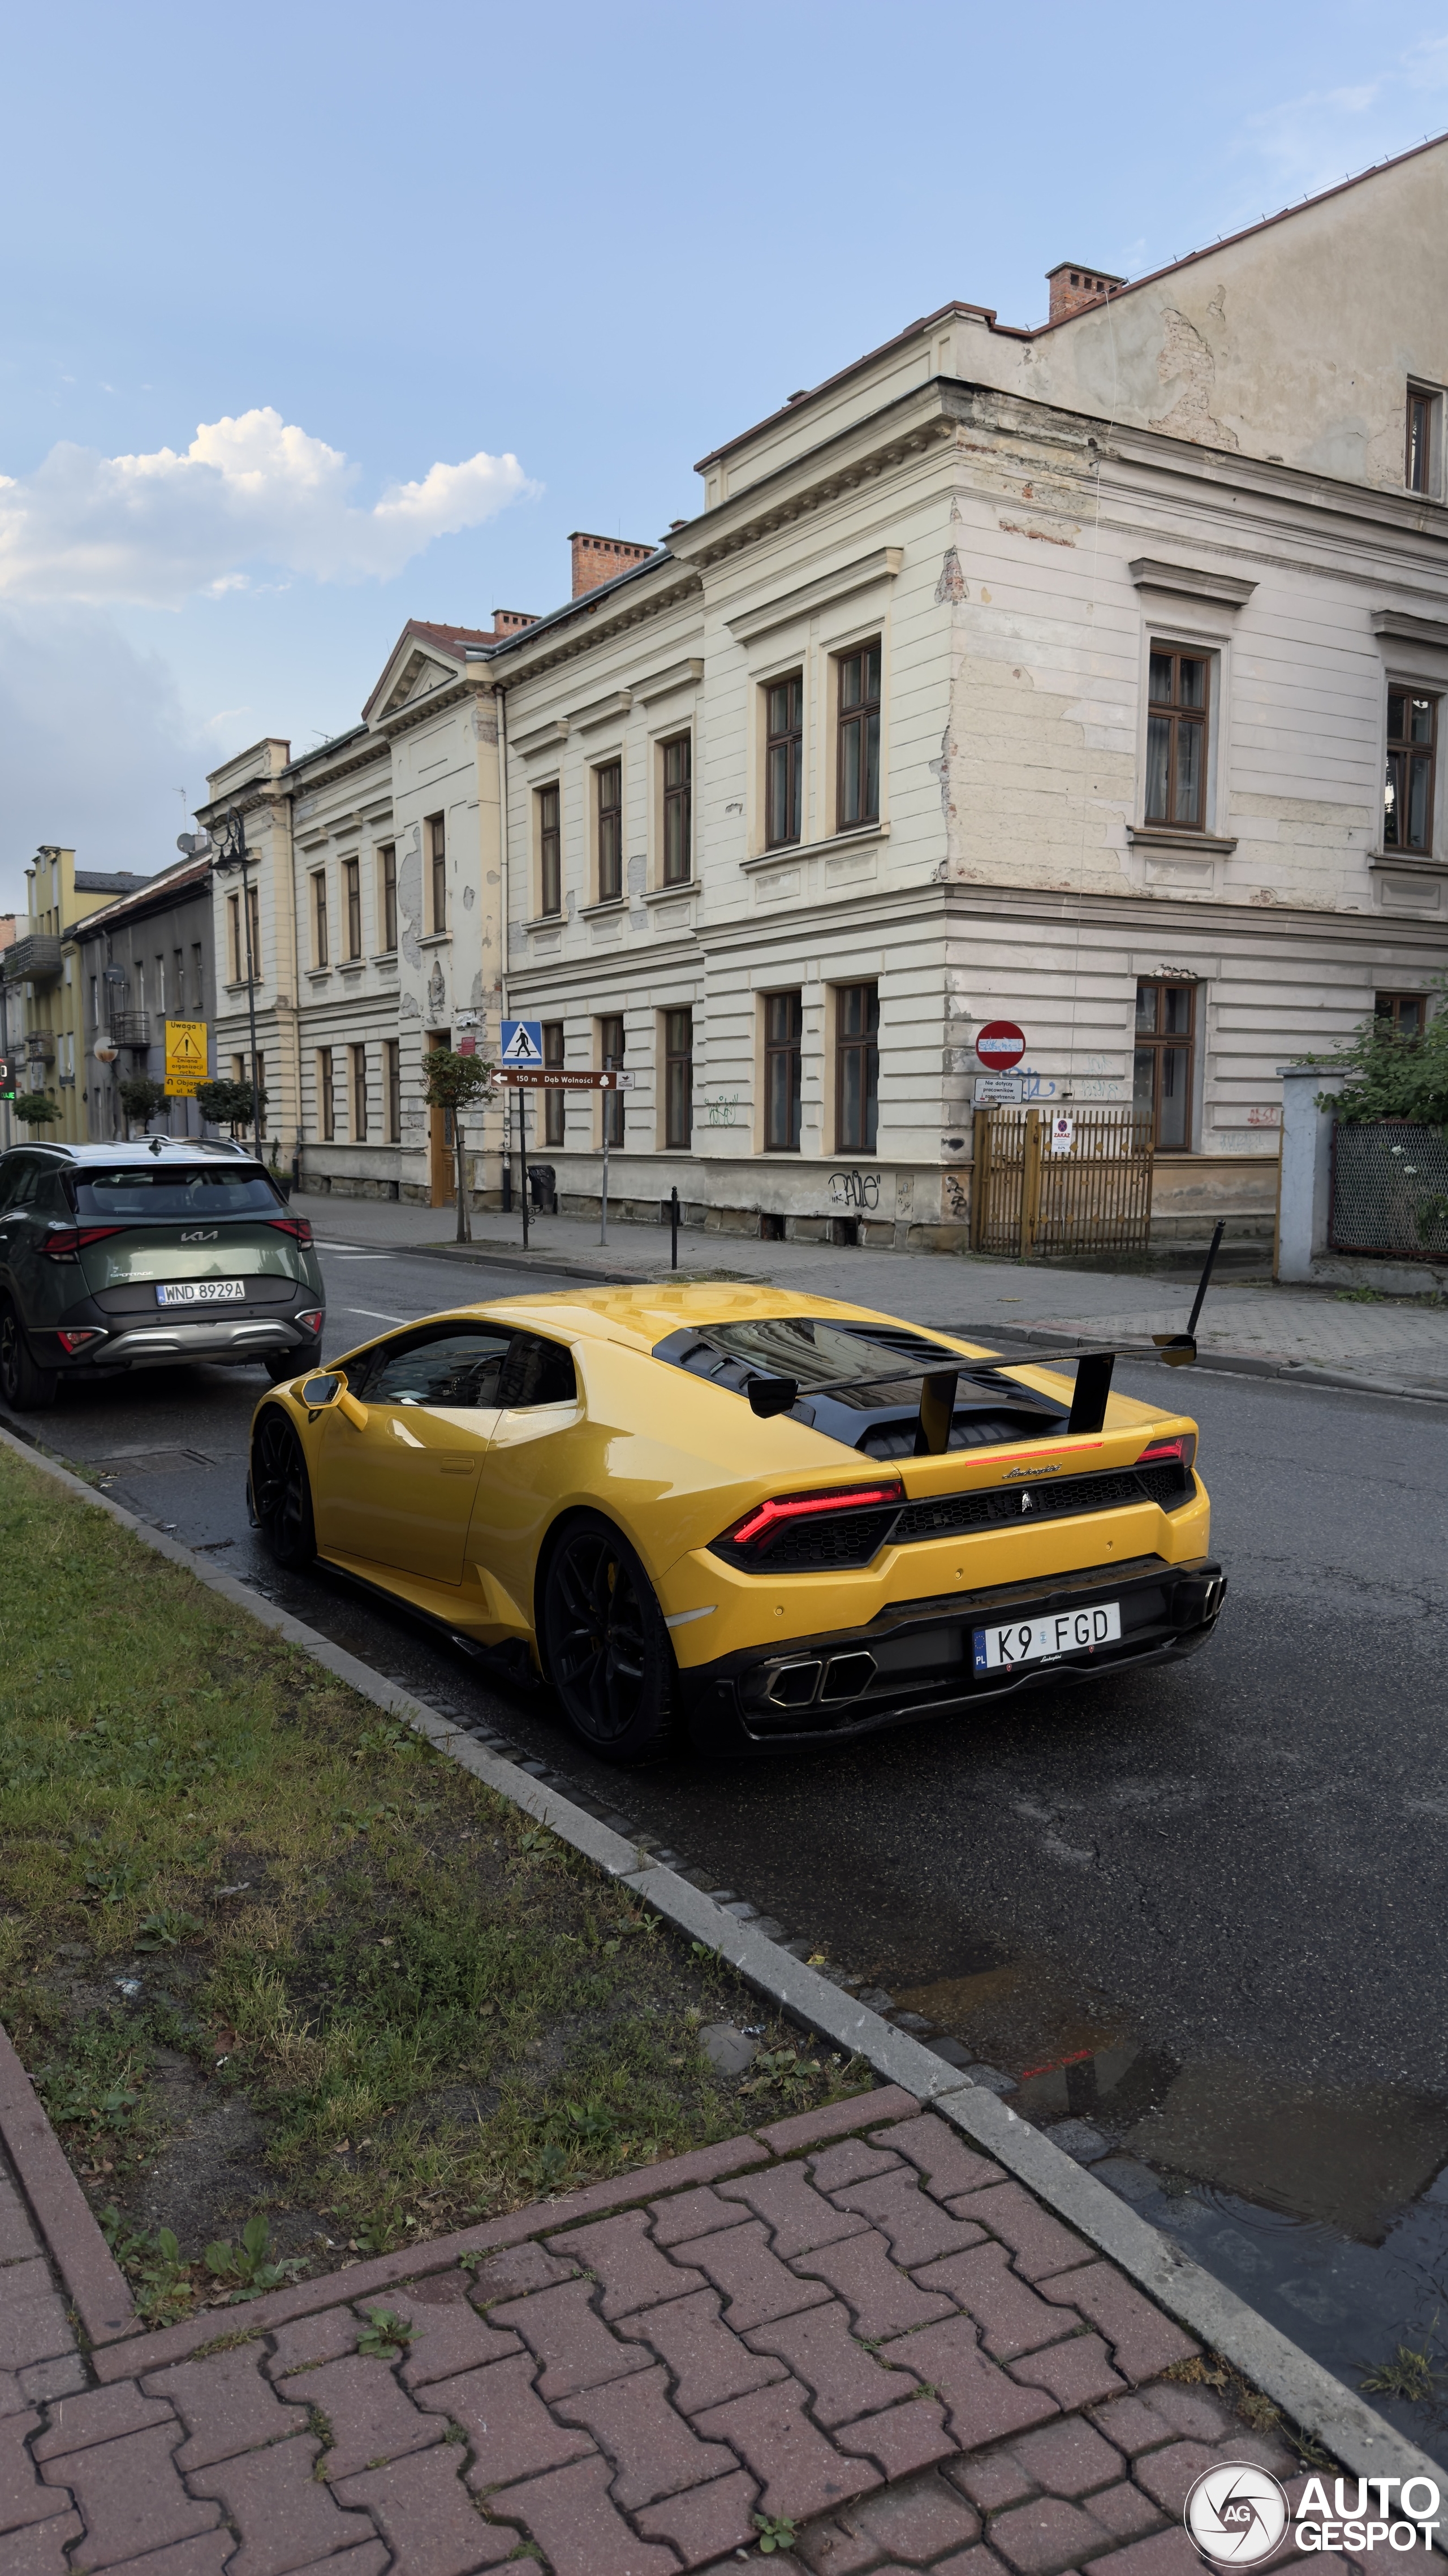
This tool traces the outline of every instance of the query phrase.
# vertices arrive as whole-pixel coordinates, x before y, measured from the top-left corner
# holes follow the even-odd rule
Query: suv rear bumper
[[[62,1350],[56,1331],[32,1331],[29,1337],[38,1364],[69,1376],[207,1361],[221,1364],[265,1358],[269,1353],[314,1349],[318,1336],[295,1321],[278,1317],[266,1321],[212,1317],[146,1325],[111,1333],[72,1355]]]
[[[804,1639],[764,1655],[757,1647],[679,1673],[678,1688],[693,1740],[701,1752],[758,1754],[776,1746],[835,1741],[938,1715],[958,1716],[1026,1688],[1104,1678],[1128,1667],[1176,1660],[1205,1643],[1219,1616],[1227,1586],[1219,1564],[1205,1557],[1178,1564],[1151,1557],[1089,1568],[1045,1582],[1023,1583],[896,1606],[865,1627]],[[1120,1641],[977,1675],[973,1668],[972,1631],[979,1627],[1068,1612],[1108,1601],[1121,1605]]]

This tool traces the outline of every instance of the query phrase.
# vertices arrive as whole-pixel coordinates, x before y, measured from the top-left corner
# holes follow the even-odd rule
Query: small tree
[[[15,1116],[26,1126],[36,1127],[49,1122],[61,1120],[62,1112],[55,1098],[48,1093],[24,1092],[16,1095],[10,1104]]]
[[[1350,1044],[1332,1057],[1312,1057],[1308,1061],[1346,1071],[1350,1080],[1342,1092],[1319,1096],[1318,1106],[1331,1107],[1340,1123],[1365,1123],[1391,1119],[1448,1128],[1448,982],[1438,978],[1439,1007],[1421,1033],[1403,1035],[1389,1018],[1372,1016],[1361,1022]]]
[[[463,1111],[491,1094],[494,1070],[492,1061],[478,1054],[465,1055],[446,1048],[435,1048],[424,1056],[425,1094],[430,1107],[451,1113],[456,1154],[457,1196],[456,1241],[463,1242],[472,1240],[467,1196],[462,1118]]]
[[[144,1075],[132,1075],[121,1079],[117,1088],[126,1123],[128,1138],[133,1124],[139,1121],[143,1134],[151,1119],[165,1107],[168,1096],[163,1082]]]
[[[200,1115],[212,1125],[228,1125],[235,1140],[239,1130],[252,1126],[255,1112],[255,1100],[251,1081],[217,1080],[198,1082],[195,1095]],[[263,1090],[261,1100],[264,1109],[267,1096]]]

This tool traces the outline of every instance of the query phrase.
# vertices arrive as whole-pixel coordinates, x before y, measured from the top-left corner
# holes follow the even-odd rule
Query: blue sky
[[[0,910],[24,901],[22,869],[38,840],[70,841],[92,866],[162,866],[211,765],[267,731],[303,747],[352,723],[407,615],[486,625],[495,605],[544,611],[566,596],[570,529],[652,540],[698,505],[693,461],[733,432],[954,295],[1026,324],[1043,317],[1045,269],[1066,256],[1137,275],[1448,126],[1448,0],[1398,13],[1348,0],[1226,0],[1209,14],[1126,4],[1014,10],[922,0],[729,0],[729,6],[502,7],[442,0],[412,14],[364,1],[18,9],[5,16],[7,112],[0,236],[8,324],[0,364]]]

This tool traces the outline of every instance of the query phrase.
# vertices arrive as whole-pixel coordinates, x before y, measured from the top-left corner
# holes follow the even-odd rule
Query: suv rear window
[[[170,1162],[149,1167],[123,1166],[88,1166],[74,1173],[77,1215],[84,1220],[168,1220],[250,1215],[269,1216],[286,1204],[268,1177],[254,1166],[232,1165],[179,1166]]]

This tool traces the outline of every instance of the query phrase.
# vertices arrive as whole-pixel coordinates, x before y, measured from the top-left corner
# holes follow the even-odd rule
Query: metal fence
[[[1423,1261],[1448,1259],[1448,1133],[1441,1129],[1397,1121],[1333,1124],[1329,1245],[1333,1251]]]
[[[972,1250],[1019,1258],[1046,1253],[1130,1252],[1147,1249],[1150,1228],[1153,1152],[1150,1113],[1124,1108],[1070,1111],[1075,1126],[1070,1152],[1051,1152],[1052,1111],[995,1107],[975,1112],[971,1223]]]

